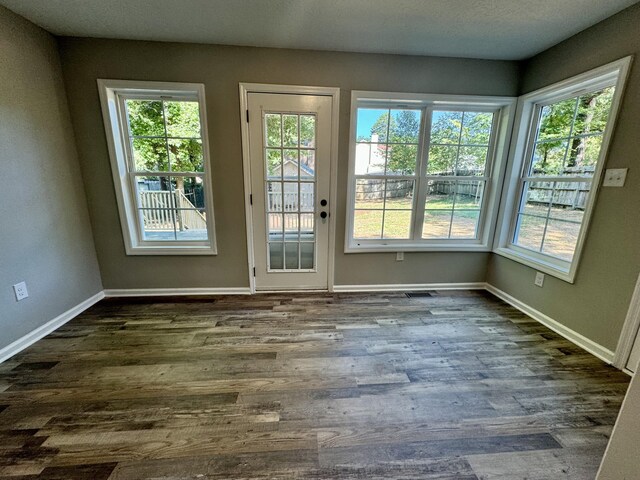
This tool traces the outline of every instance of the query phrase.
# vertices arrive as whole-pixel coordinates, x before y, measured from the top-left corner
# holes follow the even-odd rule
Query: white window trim
[[[500,209],[499,220],[494,246],[494,253],[510,259],[570,283],[574,283],[587,235],[594,206],[597,199],[606,162],[611,138],[615,127],[621,101],[632,58],[629,56],[600,67],[529,93],[518,98],[517,119],[512,138],[512,146],[507,168],[504,191]],[[610,116],[603,137],[600,153],[584,215],[573,259],[569,262],[523,248],[512,243],[519,201],[522,195],[520,181],[524,167],[528,164],[528,153],[535,124],[534,113],[537,104],[551,103],[580,94],[584,91],[614,85],[616,89],[612,102]]]
[[[405,252],[422,251],[491,251],[503,181],[508,151],[508,144],[515,116],[516,99],[511,97],[423,94],[388,92],[360,91],[353,90],[351,97],[351,116],[346,220],[345,228],[345,253],[359,253],[401,251]],[[433,109],[468,109],[496,111],[496,115],[490,148],[488,172],[484,200],[485,204],[481,213],[477,239],[440,239],[428,240],[418,239],[420,231],[410,239],[378,239],[356,240],[352,238],[354,223],[355,195],[355,167],[357,119],[357,107],[370,106],[383,108],[404,107],[427,109],[427,114],[423,115],[420,136],[423,140],[430,131],[430,115]],[[424,187],[426,172],[420,171],[416,176],[419,181],[416,190]],[[420,159],[424,156],[423,143],[418,146]],[[423,207],[414,208],[415,214]]]
[[[97,79],[106,136],[122,231],[127,255],[217,255],[211,176],[210,154],[206,116],[206,106],[204,84],[113,80]],[[128,142],[127,126],[122,124],[120,98],[132,94],[173,96],[182,97],[186,96],[199,102],[204,168],[202,173],[204,189],[208,241],[146,241],[142,239],[136,206],[135,194],[132,190],[128,165],[129,160],[126,146]]]

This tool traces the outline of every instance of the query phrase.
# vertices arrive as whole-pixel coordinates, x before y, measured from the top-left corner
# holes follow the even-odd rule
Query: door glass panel
[[[264,146],[266,206],[268,229],[267,239],[270,271],[290,272],[302,269],[307,270],[315,268],[316,234],[316,204],[315,191],[317,154],[316,149],[316,115],[271,112],[264,115]]]

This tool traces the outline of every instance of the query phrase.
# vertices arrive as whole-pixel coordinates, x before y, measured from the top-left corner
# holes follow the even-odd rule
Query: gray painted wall
[[[350,93],[352,89],[436,93],[499,95],[515,95],[518,89],[519,65],[513,62],[324,52],[185,44],[67,38],[59,39],[64,74],[83,173],[104,288],[233,287],[248,286],[238,84],[242,82],[328,86],[341,87],[338,187],[338,205],[331,209],[337,220],[335,284],[417,283],[434,282],[483,282],[485,277],[489,253],[407,253],[404,262],[395,262],[395,253],[375,254],[343,254],[348,161]],[[218,256],[187,257],[125,256],[96,84],[96,78],[191,82],[205,83],[213,170],[212,175],[218,250]]]
[[[64,88],[56,41],[51,35],[0,6],[0,183],[0,293],[0,349],[98,292],[102,289]],[[12,285],[25,280],[31,297],[17,303],[14,298]]]
[[[533,286],[535,270],[505,258],[493,255],[489,263],[488,282],[605,347],[614,350],[622,327],[640,268],[640,223],[638,215],[640,210],[640,117],[640,26],[640,5],[636,5],[538,55],[524,65],[522,94],[629,55],[636,55],[627,84],[615,132],[610,147],[607,163],[608,168],[629,167],[626,185],[622,188],[603,188],[600,192],[574,285],[547,276],[543,289]]]

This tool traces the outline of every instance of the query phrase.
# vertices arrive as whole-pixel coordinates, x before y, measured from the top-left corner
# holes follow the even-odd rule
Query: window
[[[513,192],[511,222],[503,234],[503,243],[498,252],[572,282],[575,273],[581,246],[584,240],[613,124],[624,77],[622,72],[629,63],[622,61],[527,95],[522,100],[521,130],[528,133],[518,140],[513,169],[517,173],[510,187]]]
[[[211,254],[215,252],[210,171],[204,108],[204,90],[203,85],[99,80],[99,84],[113,173],[125,242],[128,254]]]
[[[513,99],[493,97],[450,97],[434,95],[389,94],[373,92],[352,92],[352,145],[350,158],[349,203],[346,252],[400,250],[488,250],[498,196],[501,167],[513,104]]]

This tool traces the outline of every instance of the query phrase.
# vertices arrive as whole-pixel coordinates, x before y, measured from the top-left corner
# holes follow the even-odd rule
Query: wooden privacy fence
[[[148,230],[174,230],[174,228],[180,231],[189,230],[206,230],[206,216],[198,210],[184,194],[181,190],[167,191],[159,191],[147,190],[139,192],[140,207],[142,210],[145,228]]]

